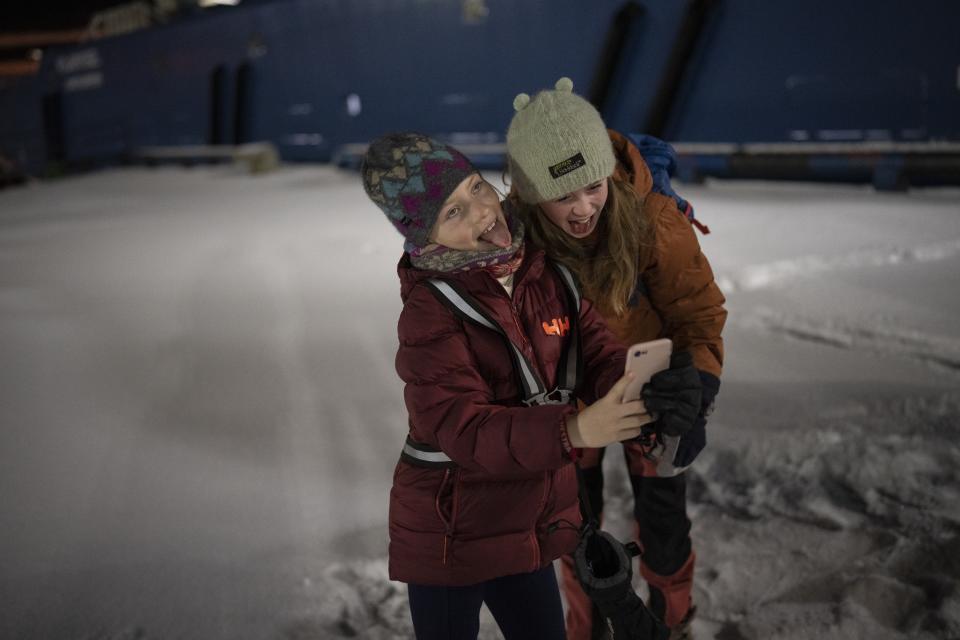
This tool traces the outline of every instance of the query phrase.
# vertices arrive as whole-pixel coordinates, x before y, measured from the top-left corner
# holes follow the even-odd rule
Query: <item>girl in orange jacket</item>
[[[667,374],[654,378],[643,394],[647,410],[661,415],[660,424],[680,424],[684,433],[672,464],[677,467],[690,466],[706,442],[705,423],[719,386],[723,355],[721,333],[726,317],[725,302],[687,216],[678,209],[676,200],[651,190],[652,176],[636,147],[622,135],[607,130],[599,114],[587,101],[572,92],[572,81],[561,77],[554,90],[542,91],[533,98],[520,93],[513,102],[516,110],[507,134],[508,168],[512,185],[510,197],[527,228],[529,239],[553,259],[571,268],[611,328],[627,344],[670,337],[674,350],[693,356],[684,363],[678,357]],[[672,638],[689,637],[694,561],[686,503],[685,474],[659,478],[642,442],[625,442],[624,451],[635,499],[635,514],[642,551],[641,572],[651,589],[650,609],[672,629]],[[564,558],[564,587],[568,602],[567,631],[570,640],[589,639],[597,617],[572,574],[570,559]],[[604,448],[584,450],[580,461],[593,513],[600,514],[603,508],[601,464]],[[689,392],[689,387],[699,387],[700,410],[676,416],[674,399]]]

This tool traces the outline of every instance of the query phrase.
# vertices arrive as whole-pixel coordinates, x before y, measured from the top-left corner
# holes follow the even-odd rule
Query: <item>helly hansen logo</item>
[[[569,316],[565,316],[562,318],[553,318],[550,323],[546,322],[542,322],[542,328],[547,336],[555,335],[556,336],[564,336],[569,332],[570,326]]]
[[[585,160],[581,153],[577,153],[577,154],[561,162],[549,167],[549,171],[552,177],[556,179],[581,167],[586,165]]]

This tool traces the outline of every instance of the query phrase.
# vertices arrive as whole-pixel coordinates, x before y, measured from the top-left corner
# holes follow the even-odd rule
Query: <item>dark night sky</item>
[[[127,3],[131,0],[32,0],[0,0],[0,45],[3,37],[23,33],[84,29],[89,23],[91,16],[98,11]],[[18,62],[30,57],[33,49],[40,44],[26,46],[14,45],[0,46],[0,64],[7,62]]]
[[[86,25],[92,13],[102,8],[123,4],[125,0],[78,0],[74,1],[38,0],[31,1],[19,0],[0,2],[0,34],[15,32],[57,29],[82,28]]]

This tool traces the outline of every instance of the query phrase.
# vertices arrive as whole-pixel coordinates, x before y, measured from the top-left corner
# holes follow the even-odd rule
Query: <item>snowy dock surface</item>
[[[399,297],[395,268],[401,239],[364,196],[356,174],[320,166],[289,167],[257,178],[216,167],[115,170],[0,191],[0,638],[69,640],[410,638],[403,586],[386,581],[386,508],[392,472],[406,429],[400,384],[393,369]],[[960,638],[960,189],[932,189],[894,195],[856,186],[714,182],[677,187],[714,231],[701,242],[728,297],[727,362],[717,410],[709,425],[709,445],[690,474],[697,568],[697,639]],[[630,503],[619,451],[608,452],[608,527],[628,536]]]

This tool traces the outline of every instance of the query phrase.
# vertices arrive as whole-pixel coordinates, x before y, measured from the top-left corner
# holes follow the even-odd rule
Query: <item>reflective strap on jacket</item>
[[[505,331],[469,294],[454,283],[435,278],[427,279],[426,283],[442,303],[458,316],[463,319],[497,332],[503,337],[507,345],[522,388],[524,404],[528,406],[559,404],[569,404],[574,401],[581,370],[580,338],[577,321],[580,313],[581,297],[575,280],[568,268],[558,263],[551,262],[565,286],[568,302],[572,308],[570,319],[569,340],[558,364],[557,387],[551,391],[547,391],[535,368],[511,340]],[[411,464],[422,466],[444,468],[456,465],[441,451],[416,442],[408,436],[400,458]]]
[[[425,444],[416,442],[408,435],[401,453],[401,459],[410,464],[417,466],[432,468],[452,468],[457,465],[444,453],[440,450]]]
[[[581,371],[580,342],[577,321],[580,312],[581,296],[571,271],[564,265],[550,261],[551,265],[558,273],[567,293],[568,301],[573,311],[571,315],[568,344],[558,365],[557,387],[549,392],[537,373],[536,369],[511,340],[505,331],[469,294],[454,283],[435,278],[428,279],[426,283],[449,309],[462,318],[499,333],[507,344],[522,387],[524,404],[531,406],[549,404],[567,404],[573,401]]]
[[[519,375],[524,397],[529,398],[542,394],[545,389],[535,371],[519,349],[508,338],[500,325],[493,321],[472,299],[469,295],[456,289],[451,283],[437,279],[429,279],[428,284],[435,292],[440,294],[448,307],[455,313],[463,318],[499,333],[503,336],[510,349],[514,367]]]
[[[577,390],[578,382],[581,378],[581,370],[582,360],[580,352],[580,335],[577,322],[579,318],[581,305],[581,295],[574,276],[566,266],[556,262],[549,262],[559,274],[566,287],[568,301],[575,311],[571,316],[570,329],[569,334],[570,338],[567,348],[562,355],[558,367],[558,389],[564,389]]]

